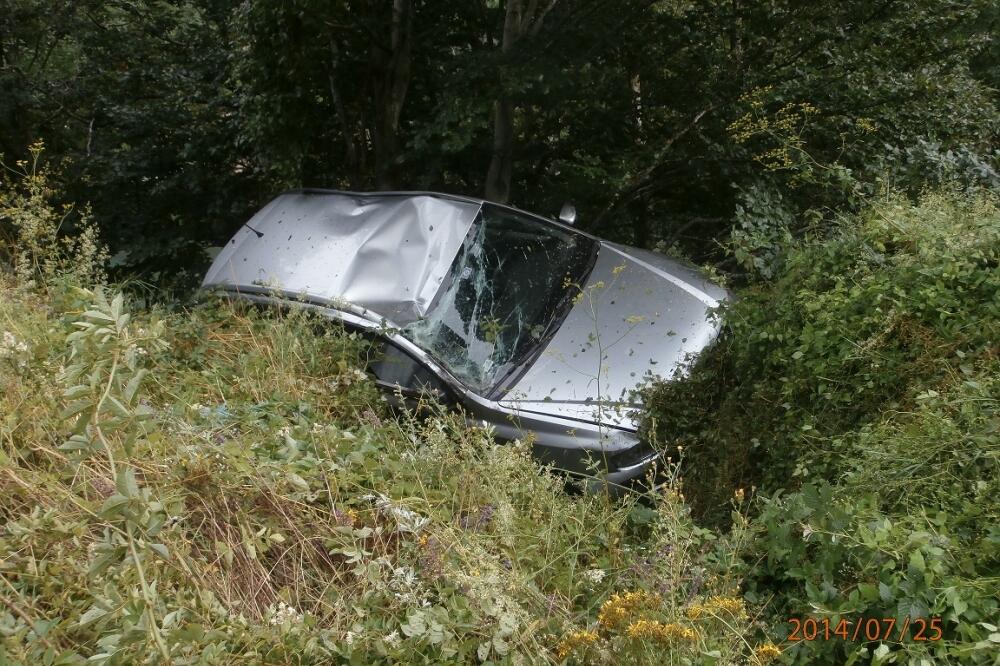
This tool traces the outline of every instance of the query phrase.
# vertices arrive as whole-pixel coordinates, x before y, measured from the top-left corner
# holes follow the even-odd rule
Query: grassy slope
[[[0,663],[221,663],[438,662],[442,661],[761,664],[776,656],[762,636],[784,637],[789,616],[831,618],[941,615],[946,641],[897,645],[832,640],[784,645],[784,661],[804,663],[960,661],[995,663],[1000,495],[997,424],[1000,217],[993,199],[935,195],[915,206],[899,200],[883,203],[825,235],[788,248],[786,268],[772,283],[751,288],[729,314],[730,336],[683,381],[661,386],[651,398],[659,442],[683,444],[685,491],[705,516],[754,507],[757,519],[733,511],[727,534],[695,526],[677,482],[654,496],[622,502],[564,493],[561,481],[535,466],[524,445],[496,446],[488,434],[444,413],[424,421],[392,417],[360,370],[361,343],[301,314],[270,318],[214,303],[179,311],[129,309],[128,302],[78,288],[100,281],[100,252],[91,235],[68,247],[53,232],[59,218],[43,176],[34,175],[24,188],[0,192],[0,216],[16,227],[15,267],[0,286]]]
[[[0,325],[11,345],[0,361],[0,664],[36,661],[130,663],[170,659],[179,663],[269,662],[273,663],[495,661],[543,662],[582,658],[592,662],[675,663],[760,663],[751,653],[754,630],[739,597],[734,560],[741,531],[725,541],[694,527],[676,490],[638,502],[566,494],[561,480],[538,468],[524,446],[494,446],[489,434],[445,414],[421,422],[392,417],[359,367],[360,342],[301,313],[271,318],[213,303],[182,312],[127,312],[124,302],[64,285],[28,288],[10,280],[0,288]]]

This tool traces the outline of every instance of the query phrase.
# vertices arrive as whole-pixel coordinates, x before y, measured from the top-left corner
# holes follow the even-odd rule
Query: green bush
[[[996,342],[1000,337],[1000,214],[994,197],[965,198],[934,193],[915,206],[898,199],[877,204],[859,218],[846,220],[831,234],[786,247],[785,270],[774,282],[751,285],[727,311],[727,330],[714,351],[700,359],[687,381],[663,383],[650,395],[650,423],[661,441],[687,444],[687,491],[702,513],[724,506],[735,487],[755,485],[786,487],[788,480],[839,479],[850,467],[861,446],[862,426],[877,423],[884,415],[914,409],[920,396],[959,376],[979,372],[978,367],[996,357]]]
[[[997,415],[1000,375],[1000,216],[996,196],[934,193],[913,204],[895,197],[878,203],[856,218],[844,219],[833,232],[784,247],[784,270],[771,282],[750,286],[725,314],[728,328],[716,348],[699,360],[686,380],[659,385],[652,393],[649,425],[661,440],[683,445],[686,489],[702,519],[718,523],[734,488],[757,488],[763,499],[748,583],[748,598],[770,602],[771,621],[787,636],[789,618],[810,616],[852,620],[862,617],[943,617],[943,642],[904,642],[902,646],[832,640],[798,643],[785,654],[797,663],[841,663],[869,657],[876,662],[991,661],[997,652],[997,591],[1000,587],[1000,420]]]
[[[104,282],[108,253],[99,240],[96,226],[91,219],[88,206],[78,210],[72,205],[58,203],[59,193],[55,184],[60,176],[43,160],[44,144],[40,141],[30,146],[30,159],[18,161],[14,166],[6,165],[0,155],[0,271],[16,272],[23,287],[41,285],[57,280],[87,284]]]

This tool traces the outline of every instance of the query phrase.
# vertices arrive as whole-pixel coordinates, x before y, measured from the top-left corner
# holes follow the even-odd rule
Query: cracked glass
[[[476,392],[486,395],[531,360],[544,342],[558,327],[568,311],[574,291],[569,285],[584,282],[596,256],[598,243],[584,235],[497,207],[485,204],[468,233],[448,275],[423,318],[403,328],[402,333],[429,353],[455,376]]]

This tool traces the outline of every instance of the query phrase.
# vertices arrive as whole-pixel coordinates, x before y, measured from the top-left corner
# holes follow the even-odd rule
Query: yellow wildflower
[[[781,651],[778,647],[771,643],[767,643],[759,646],[754,650],[754,655],[761,664],[766,664],[781,655]]]
[[[862,117],[857,119],[855,121],[858,128],[864,133],[868,134],[875,133],[877,129],[875,125],[871,119]]]
[[[598,636],[594,631],[578,630],[570,633],[563,637],[556,649],[556,653],[559,660],[563,660],[579,647],[588,647],[593,644],[598,640]]]
[[[626,633],[630,638],[654,640],[663,643],[667,643],[678,640],[691,641],[696,641],[699,636],[695,630],[675,623],[667,623],[641,619],[629,625]]]
[[[660,603],[660,596],[641,590],[613,595],[601,607],[598,617],[599,624],[608,629],[614,628],[625,622],[636,610],[656,606]]]
[[[708,609],[717,612],[725,611],[736,617],[745,617],[746,613],[743,599],[735,597],[731,597],[713,596],[708,599],[705,604]]]
[[[726,613],[737,618],[743,618],[747,616],[743,600],[737,597],[712,596],[701,604],[694,604],[688,607],[685,613],[688,618],[693,619],[698,619],[705,615],[717,616],[722,613]]]

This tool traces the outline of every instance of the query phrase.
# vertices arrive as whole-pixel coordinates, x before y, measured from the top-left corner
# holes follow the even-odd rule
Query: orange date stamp
[[[921,618],[911,618],[907,615],[901,622],[894,618],[862,617],[855,620],[843,619],[833,622],[828,618],[789,618],[792,630],[787,640],[791,642],[806,641],[831,641],[829,640],[903,642],[908,640],[917,642],[942,640],[943,634],[940,617]]]

